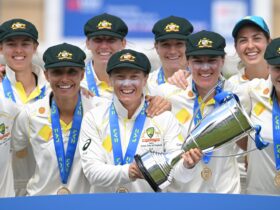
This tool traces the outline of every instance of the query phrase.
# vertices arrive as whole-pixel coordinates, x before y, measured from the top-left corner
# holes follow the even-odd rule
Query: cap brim
[[[35,41],[38,42],[36,37],[35,37],[28,33],[24,32],[15,32],[13,33],[9,33],[0,38],[0,41],[2,41],[8,38],[18,36],[26,36],[31,38]]]
[[[257,23],[249,19],[246,19],[242,20],[236,24],[232,32],[232,35],[235,39],[237,35],[239,30],[245,25],[250,24],[252,24],[256,26],[266,33],[269,34],[269,32],[268,32],[261,26]]]
[[[112,67],[109,69],[107,69],[107,73],[110,73],[114,70],[121,68],[128,68],[137,69],[147,73],[149,72],[145,69],[136,65],[129,63],[122,63],[117,65],[116,65]]]
[[[280,57],[275,57],[277,58],[268,59],[266,60],[268,64],[273,65],[280,65]]]
[[[202,50],[198,50],[190,52],[187,51],[186,55],[188,56],[199,55],[207,55],[205,56],[209,55],[220,56],[224,56],[225,54],[225,52],[224,51],[220,51],[209,49],[204,49]]]
[[[121,35],[117,33],[111,31],[107,31],[103,30],[105,31],[99,31],[88,34],[87,37],[92,38],[90,37],[103,36],[110,36],[122,39],[124,36]]]
[[[170,39],[186,40],[188,36],[186,35],[178,34],[174,34],[170,33],[172,34],[166,34],[156,38],[154,39],[157,41],[165,40]]]
[[[71,62],[58,62],[60,63],[55,63],[46,65],[44,66],[46,70],[47,69],[51,68],[64,67],[79,67],[83,68],[86,66],[84,65]]]

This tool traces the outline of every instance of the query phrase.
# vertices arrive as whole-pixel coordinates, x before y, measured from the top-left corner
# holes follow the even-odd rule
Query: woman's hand
[[[194,167],[201,159],[203,155],[200,149],[196,148],[192,149],[191,149],[183,154],[182,156],[183,160],[183,163],[184,167],[189,169]]]
[[[179,70],[175,72],[172,76],[167,79],[168,83],[169,83],[178,87],[182,89],[186,89],[188,86],[187,78],[188,78],[190,74],[191,73],[185,70],[179,69]]]
[[[156,116],[164,112],[165,111],[171,111],[172,106],[170,102],[166,99],[160,96],[149,96],[147,95],[145,99],[149,104],[146,110],[147,116],[151,117]]]

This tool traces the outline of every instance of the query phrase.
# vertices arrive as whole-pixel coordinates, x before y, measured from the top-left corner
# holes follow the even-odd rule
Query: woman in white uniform
[[[82,171],[79,152],[76,151],[82,118],[85,113],[94,106],[94,100],[86,98],[80,94],[80,83],[84,76],[84,69],[85,65],[84,60],[86,57],[85,53],[79,48],[73,45],[63,43],[49,48],[44,52],[43,57],[45,64],[45,75],[47,80],[50,84],[52,91],[49,95],[22,110],[15,122],[12,135],[14,143],[15,150],[19,151],[31,144],[36,163],[35,172],[27,184],[27,191],[28,195],[41,195],[79,193],[89,193],[89,185]]]
[[[20,109],[16,104],[7,99],[1,97],[0,102],[0,157],[1,155],[0,162],[0,197],[11,197],[15,196],[14,183],[13,173],[12,166],[11,139],[11,135],[13,123],[16,116],[19,113]]]
[[[190,35],[187,40],[187,49],[186,54],[191,74],[188,78],[188,86],[185,90],[167,83],[163,85],[159,86],[159,92],[163,93],[166,98],[172,102],[172,111],[184,129],[184,136],[188,134],[188,130],[193,128],[202,119],[205,114],[214,109],[217,103],[214,98],[215,95],[223,91],[230,91],[238,94],[243,105],[247,105],[248,112],[250,103],[247,90],[239,89],[228,81],[222,81],[221,74],[221,70],[224,64],[225,48],[226,45],[225,40],[221,35],[210,31],[201,31]],[[192,181],[184,185],[176,183],[174,186],[170,186],[169,190],[177,192],[223,193],[240,193],[240,177],[236,159],[235,157],[217,158],[211,156],[226,156],[230,154],[236,154],[235,145],[233,144],[203,157],[203,161],[199,162],[196,167],[200,169]],[[207,97],[203,102],[202,99],[206,96]]]
[[[6,73],[0,86],[0,92],[1,96],[9,99],[18,105],[23,108],[26,104],[32,104],[39,99],[44,97],[49,90],[44,76],[43,69],[39,66],[32,63],[32,58],[37,54],[38,40],[38,32],[35,26],[27,20],[16,18],[3,22],[0,31],[0,51],[3,56],[6,63],[5,69]],[[13,154],[13,167],[15,182],[16,195],[26,195],[26,185],[28,180],[34,172],[35,164],[31,149],[28,147],[27,149],[19,153]]]
[[[166,111],[159,115],[152,118],[146,116],[145,111],[147,104],[145,100],[145,88],[149,72],[151,67],[148,59],[144,54],[131,50],[123,50],[113,55],[109,60],[107,69],[114,92],[113,101],[108,102],[106,105],[100,106],[86,114],[83,120],[79,146],[82,160],[82,164],[84,172],[92,187],[92,192],[151,192],[153,191],[147,182],[143,179],[142,175],[133,159],[135,154],[141,154],[148,150],[158,151],[156,152],[172,151],[180,148],[183,140],[181,134],[180,126],[174,117],[171,112]],[[187,182],[192,179],[192,175],[195,170],[194,165],[201,159],[201,153],[197,148],[184,154],[182,160],[176,165],[174,174],[175,178],[181,181]]]
[[[123,50],[126,46],[126,36],[128,32],[128,28],[125,22],[120,18],[110,14],[105,13],[95,16],[88,20],[84,26],[84,33],[86,37],[86,44],[87,48],[91,51],[91,58],[86,65],[85,76],[81,84],[81,86],[89,90],[94,93],[94,95],[111,100],[113,95],[113,89],[110,83],[109,76],[106,71],[108,61],[111,56],[118,51]],[[163,111],[170,108],[170,103],[164,100],[160,97],[155,97],[146,95],[146,99],[150,101],[150,105],[147,110],[147,115],[152,116],[158,114]]]
[[[161,65],[158,69],[154,71],[149,75],[148,84],[150,89],[156,88],[158,86],[165,83],[169,77],[171,77],[174,73],[180,69],[186,71],[187,67],[187,63],[185,55],[186,47],[186,42],[187,36],[193,32],[193,27],[191,23],[186,19],[181,17],[174,16],[171,16],[161,19],[154,24],[152,31],[154,35],[155,39],[154,46],[159,57]]]
[[[126,44],[126,36],[128,32],[128,28],[125,22],[120,18],[110,14],[104,13],[99,15],[95,16],[88,20],[84,26],[84,33],[86,37],[86,44],[87,48],[91,51],[91,57],[90,61],[86,65],[85,76],[81,84],[84,87],[91,91],[97,96],[106,98],[111,99],[113,90],[109,83],[109,77],[106,71],[107,64],[110,57],[116,52],[121,50],[125,48]]]
[[[255,194],[280,195],[280,125],[279,121],[280,117],[280,107],[279,109],[280,101],[280,38],[278,38],[271,41],[271,42],[267,47],[264,55],[269,67],[270,78],[267,80],[262,79],[250,81],[250,94],[252,102],[251,118],[254,123],[262,126],[261,135],[265,141],[269,142],[269,146],[260,151],[254,151],[248,154],[247,185],[247,194]],[[248,150],[254,149],[255,145],[249,140],[248,146]]]

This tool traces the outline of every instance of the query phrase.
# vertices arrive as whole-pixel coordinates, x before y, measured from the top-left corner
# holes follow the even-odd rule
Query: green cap
[[[157,21],[153,27],[152,32],[153,32],[155,36],[155,40],[157,41],[169,39],[175,39],[186,40],[187,36],[193,32],[193,26],[187,19],[180,17],[173,16],[169,16],[169,17]]]
[[[268,27],[266,23],[262,17],[258,16],[247,16],[241,19],[241,20],[237,22],[233,29],[232,34],[233,37],[236,38],[238,33],[240,29],[249,24],[254,25],[261,29],[264,33],[268,35],[269,38],[270,36],[270,32]]]
[[[280,65],[280,38],[275,38],[277,39],[273,39],[268,45],[265,52],[264,57],[269,64],[272,65]]]
[[[119,51],[112,55],[109,60],[107,66],[107,73],[109,74],[115,69],[121,68],[125,68],[138,69],[148,74],[149,73],[151,69],[151,65],[149,60],[147,56],[145,54],[129,49],[125,49],[120,51]]]
[[[35,26],[30,22],[26,20],[17,18],[18,19],[12,19],[5,22],[0,26],[0,41],[2,41],[10,37],[15,36],[26,36],[30,37],[37,42],[38,36],[38,32]]]
[[[85,67],[85,63],[84,61],[86,57],[86,54],[78,47],[67,43],[63,43],[48,48],[44,53],[43,56],[43,60],[45,63],[45,69],[51,68],[62,67],[80,67],[84,68]]]
[[[124,21],[118,17],[106,13],[96,16],[95,16],[89,20],[87,22],[84,26],[84,34],[89,38],[96,36],[100,36],[103,35],[116,37],[121,39],[125,37],[126,36],[128,32],[128,28]]]
[[[196,33],[188,36],[186,47],[187,48],[186,53],[187,56],[200,55],[208,55],[221,56],[225,55],[225,51],[224,51],[226,44],[224,37],[217,33],[209,31],[203,30],[201,31]]]

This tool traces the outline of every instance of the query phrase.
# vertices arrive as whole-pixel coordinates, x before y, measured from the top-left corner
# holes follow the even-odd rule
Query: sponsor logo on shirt
[[[5,139],[7,139],[5,138],[10,136],[10,132],[4,133],[6,132],[6,128],[7,128],[3,122],[1,125],[0,123],[0,141]]]

